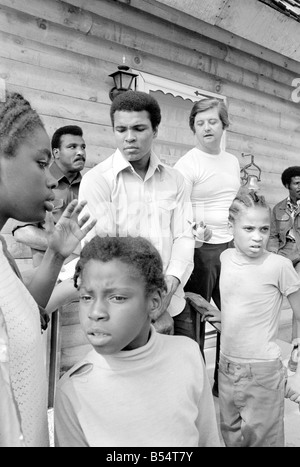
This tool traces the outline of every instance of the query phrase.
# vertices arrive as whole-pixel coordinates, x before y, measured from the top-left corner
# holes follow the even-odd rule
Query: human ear
[[[153,292],[149,298],[149,303],[148,312],[149,316],[151,319],[151,321],[156,321],[161,315],[164,311],[165,311],[163,305],[163,296],[162,291],[159,289],[154,292]]]
[[[228,226],[227,224],[228,231],[232,236],[233,234],[234,225],[232,221],[228,221]]]
[[[54,158],[59,158],[59,150],[60,149],[56,148],[54,149],[53,150],[53,154]]]

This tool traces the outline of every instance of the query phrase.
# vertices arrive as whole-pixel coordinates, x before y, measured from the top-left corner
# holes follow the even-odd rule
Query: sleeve
[[[166,275],[176,276],[184,287],[191,274],[194,266],[194,250],[195,242],[191,225],[193,218],[192,206],[188,192],[187,192],[183,176],[178,173],[178,189],[176,201],[176,205],[173,212],[171,223],[171,227],[173,238],[173,242],[170,259],[166,272]]]
[[[25,447],[24,441],[21,429],[21,421],[19,411],[14,396],[10,380],[9,367],[8,338],[3,315],[0,308],[0,447]]]
[[[274,207],[271,214],[270,234],[270,235],[267,246],[267,250],[274,253],[277,253],[279,249],[279,234],[277,230]]]
[[[71,396],[68,395],[64,389],[58,386],[56,392],[54,414],[54,427],[55,447],[89,447],[86,439],[82,430],[77,416],[72,403]]]
[[[82,212],[81,217],[85,214],[90,214],[90,220],[95,219],[97,220],[97,224],[86,236],[83,241],[82,246],[92,239],[97,234],[103,236],[110,234],[115,231],[116,227],[114,209],[113,205],[111,202],[111,189],[108,181],[98,172],[95,177],[91,170],[83,176],[79,190],[79,202],[85,200],[87,203]]]
[[[295,292],[300,289],[300,278],[294,268],[292,263],[289,259],[285,258],[278,254],[277,259],[280,260],[282,264],[280,269],[279,284],[279,289],[283,295],[287,296]]]
[[[198,417],[196,421],[199,433],[199,447],[221,447],[220,437],[218,427],[216,412],[210,384],[203,358],[199,349],[195,349],[198,351],[198,361],[200,358],[200,365],[197,361],[197,366],[199,367],[201,383],[200,394],[198,402]]]
[[[174,168],[180,172],[184,178],[186,187],[186,190],[189,198],[191,198],[193,187],[194,182],[193,181],[193,175],[194,174],[190,173],[189,167],[193,168],[193,164],[185,162],[186,158],[184,155],[183,157],[178,160],[174,166]]]

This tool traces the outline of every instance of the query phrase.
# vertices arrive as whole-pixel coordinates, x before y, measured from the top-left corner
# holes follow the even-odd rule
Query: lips
[[[88,331],[87,334],[93,336],[97,337],[102,336],[107,337],[111,335],[107,333],[99,330],[90,330],[92,331]]]
[[[53,203],[55,199],[54,195],[53,197],[51,197],[47,198],[44,202],[44,206],[46,210],[46,211],[50,212],[54,209],[54,205]]]

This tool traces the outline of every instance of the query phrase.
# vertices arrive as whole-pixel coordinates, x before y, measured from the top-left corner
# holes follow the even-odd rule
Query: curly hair
[[[229,120],[227,107],[223,101],[215,98],[205,98],[198,101],[194,104],[191,110],[189,118],[189,125],[194,134],[195,132],[195,118],[197,114],[216,107],[217,108],[219,117],[222,123],[223,130],[229,127]]]
[[[233,223],[241,212],[243,210],[248,208],[259,207],[268,209],[270,213],[270,208],[265,199],[263,195],[258,195],[255,191],[251,190],[249,191],[241,191],[237,194],[232,203],[229,209],[229,215],[228,220]]]
[[[147,296],[157,289],[166,290],[166,285],[164,277],[162,260],[160,254],[150,241],[141,237],[104,237],[94,236],[84,247],[81,252],[79,261],[77,263],[74,276],[74,287],[79,288],[78,281],[82,275],[85,265],[91,260],[98,260],[104,262],[108,262],[117,259],[126,264],[133,270],[136,277],[143,278],[145,284],[146,296]]]
[[[30,104],[21,94],[7,91],[5,97],[5,101],[0,103],[0,152],[8,156],[14,156],[22,140],[26,138],[32,131],[38,127],[45,129],[42,120],[36,111],[32,108]]]
[[[300,166],[291,166],[284,170],[281,176],[281,179],[282,183],[285,187],[289,187],[291,183],[292,178],[298,176],[300,176]]]
[[[147,111],[149,115],[153,131],[157,129],[161,121],[161,112],[160,107],[158,103],[154,97],[147,93],[139,91],[126,91],[118,95],[112,102],[110,110],[110,115],[113,128],[114,126],[114,115],[116,111],[125,111],[130,112],[134,111],[138,112],[143,111]]]

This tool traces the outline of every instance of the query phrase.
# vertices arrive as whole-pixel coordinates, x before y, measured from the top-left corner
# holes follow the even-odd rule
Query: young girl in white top
[[[82,328],[93,348],[90,353],[63,376],[57,387],[55,409],[55,435],[57,447],[177,447],[220,446],[215,409],[209,381],[198,344],[186,336],[170,336],[157,332],[151,323],[161,312],[164,294],[166,290],[161,257],[155,247],[147,240],[141,237],[100,237],[96,236],[83,248],[75,273],[75,284],[79,289],[79,312]]]
[[[44,310],[41,317],[39,306],[44,308],[47,304],[64,261],[74,250],[94,224],[85,225],[87,217],[78,221],[78,217],[85,203],[79,204],[74,200],[64,212],[58,224],[54,227],[53,219],[48,218],[48,248],[41,264],[25,288],[14,260],[9,253],[5,241],[0,237],[0,248],[0,447],[49,447],[49,437],[47,419],[47,377],[44,356],[44,343],[41,336],[41,325],[44,330],[49,319]],[[20,94],[7,92],[4,99],[0,104],[0,231],[4,227],[8,219],[12,218],[26,223],[43,221],[47,212],[53,209],[54,194],[52,190],[57,183],[49,171],[51,160],[50,141],[40,117],[27,100]]]
[[[233,234],[235,247],[224,251],[221,256],[221,271],[220,284],[222,313],[216,312],[214,317],[207,320],[222,320],[220,369],[219,374],[219,391],[221,430],[226,446],[233,447],[257,447],[264,446],[275,447],[284,446],[284,398],[285,394],[298,401],[300,392],[300,370],[293,376],[289,378],[286,386],[286,372],[281,360],[280,349],[276,341],[283,296],[287,296],[297,321],[298,335],[300,337],[300,283],[291,261],[279,255],[265,251],[270,229],[270,210],[263,197],[251,192],[238,195],[234,200],[229,210],[229,230]]]

